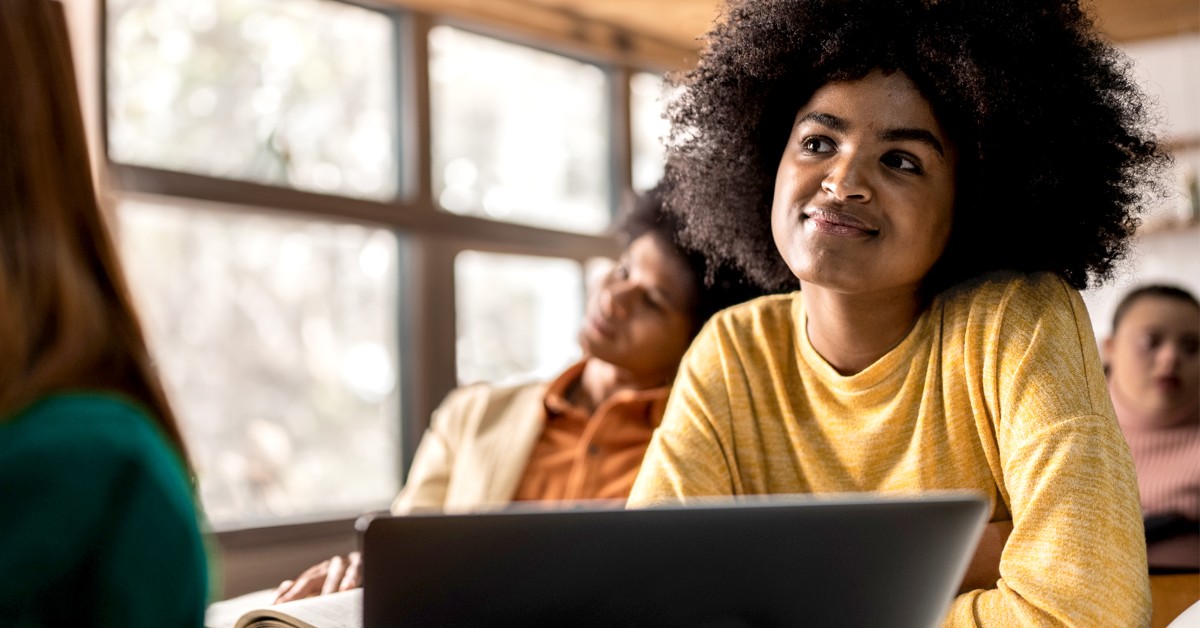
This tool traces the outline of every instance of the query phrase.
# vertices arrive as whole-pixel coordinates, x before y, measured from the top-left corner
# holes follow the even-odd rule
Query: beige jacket
[[[544,401],[549,382],[539,382],[503,387],[480,384],[465,386],[452,391],[433,413],[430,426],[422,438],[411,466],[407,482],[390,507],[393,514],[404,514],[416,511],[466,512],[504,507],[510,502],[517,489],[532,450],[544,426]]]

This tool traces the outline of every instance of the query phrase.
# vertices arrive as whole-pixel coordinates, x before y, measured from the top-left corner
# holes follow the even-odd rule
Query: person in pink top
[[[1135,465],[1146,529],[1148,564],[1152,572],[1200,571],[1200,303],[1192,293],[1175,286],[1155,284],[1135,288],[1122,299],[1114,314],[1110,336],[1103,341],[1102,348],[1112,401],[1123,433],[1130,446]]]

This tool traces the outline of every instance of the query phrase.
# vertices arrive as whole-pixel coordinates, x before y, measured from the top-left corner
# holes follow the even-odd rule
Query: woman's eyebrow
[[[922,128],[898,128],[883,131],[877,136],[884,141],[916,141],[926,144],[940,155],[945,156],[945,151],[943,145],[932,132]],[[838,132],[844,132],[848,130],[850,125],[847,121],[832,114],[816,111],[807,113],[797,121],[797,126],[805,122],[813,122]]]
[[[882,141],[917,141],[928,145],[940,155],[944,156],[945,152],[942,144],[929,130],[918,128],[899,128],[882,131],[878,136]]]
[[[802,123],[811,121],[831,129],[835,131],[842,132],[846,131],[849,127],[848,123],[843,119],[831,114],[815,111],[807,114],[797,121],[796,126],[798,126]]]

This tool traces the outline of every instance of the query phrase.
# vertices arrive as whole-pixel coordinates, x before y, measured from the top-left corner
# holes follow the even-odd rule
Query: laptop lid
[[[605,506],[557,510],[519,508],[483,514],[426,514],[373,518],[362,535],[364,628],[391,626],[828,626],[877,626],[922,628],[939,624],[958,588],[988,515],[988,500],[973,492],[938,492],[905,497],[870,494],[773,497],[627,510]]]

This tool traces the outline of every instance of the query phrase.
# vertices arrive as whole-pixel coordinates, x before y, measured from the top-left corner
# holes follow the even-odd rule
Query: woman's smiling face
[[[955,194],[955,149],[923,95],[904,73],[885,74],[877,70],[859,80],[826,84],[799,110],[777,171],[772,214],[772,230],[776,246],[794,275],[803,282],[846,293],[915,292],[945,248],[950,235]]]

